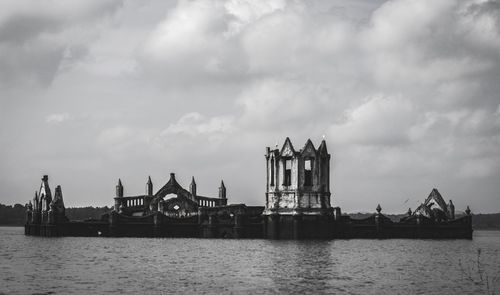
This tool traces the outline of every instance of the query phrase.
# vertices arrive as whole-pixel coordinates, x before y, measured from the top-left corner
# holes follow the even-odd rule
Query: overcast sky
[[[331,176],[332,204],[348,212],[373,212],[379,202],[385,212],[402,212],[421,203],[435,186],[446,200],[453,199],[458,211],[469,205],[474,212],[500,212],[500,1],[431,0],[359,1],[259,1],[253,0],[203,1],[135,1],[101,0],[69,1],[35,0],[31,1],[3,0],[0,6],[0,204],[25,203],[33,197],[43,174],[48,174],[51,187],[61,184],[66,206],[112,205],[117,179],[121,178],[127,195],[144,194],[148,174],[157,190],[168,181],[170,172],[175,172],[179,182],[187,188],[192,175],[197,179],[199,194],[216,196],[221,178],[225,182],[230,203],[265,204],[265,146],[281,145],[289,135],[296,149],[301,149],[310,137],[317,148],[324,134],[332,157]]]

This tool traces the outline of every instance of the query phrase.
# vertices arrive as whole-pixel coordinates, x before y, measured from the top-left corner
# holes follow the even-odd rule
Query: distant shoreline
[[[20,227],[24,226],[25,212],[24,205],[16,204],[12,206],[6,205],[0,203],[0,226],[5,227]],[[103,207],[93,207],[90,206],[86,207],[72,207],[66,208],[66,216],[71,220],[100,219],[102,214],[109,212],[112,208],[107,206]],[[500,213],[493,213],[485,214],[477,213],[472,215],[472,226],[474,230],[483,230],[500,231]],[[362,219],[369,218],[375,213],[348,213],[349,216],[354,219]],[[408,216],[405,214],[384,214],[389,218],[395,222],[399,221],[403,217]]]
[[[474,231],[500,231],[500,228],[496,227],[492,227],[494,228],[473,228]],[[14,225],[4,224],[0,224],[0,227],[9,228],[24,228],[24,225]]]

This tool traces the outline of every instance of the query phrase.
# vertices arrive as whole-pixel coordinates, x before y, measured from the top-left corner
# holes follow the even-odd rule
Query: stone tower
[[[191,195],[194,197],[198,196],[197,195],[197,186],[195,180],[193,175],[192,180],[190,184],[190,187],[189,187]]]
[[[226,188],[224,183],[222,179],[221,181],[221,184],[219,188],[219,198],[222,199],[227,199],[226,196]]]
[[[263,213],[264,219],[265,237],[270,238],[291,238],[295,239],[306,238],[321,238],[329,235],[329,229],[323,225],[334,217],[330,201],[330,157],[324,139],[317,150],[311,140],[307,140],[305,146],[297,152],[288,137],[281,149],[266,148],[267,177],[265,209]]]
[[[153,184],[150,176],[148,176],[148,180],[146,184],[146,196],[152,196],[153,194]]]
[[[124,194],[124,189],[120,178],[118,181],[118,183],[116,186],[116,196],[114,199],[115,203],[114,206],[114,210],[118,212],[119,210],[120,212],[120,208],[122,205],[122,201]]]
[[[330,156],[327,151],[326,143],[323,139],[318,149],[315,148],[311,140],[307,141],[303,149],[296,151],[288,137],[285,142],[281,149],[277,149],[272,150],[268,147],[266,151],[267,173],[266,200],[266,206],[264,214],[268,215],[274,213],[282,215],[289,215],[302,214],[311,215],[326,214],[331,209],[330,200],[330,192],[329,169]]]

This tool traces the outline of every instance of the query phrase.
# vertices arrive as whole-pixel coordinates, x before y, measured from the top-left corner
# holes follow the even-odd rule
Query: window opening
[[[275,179],[274,165],[275,161],[274,163],[274,159],[275,158],[271,159],[271,176],[270,185],[273,186],[274,186],[274,177]]]
[[[285,170],[284,181],[283,185],[286,186],[290,186],[291,184],[291,160],[287,159],[286,161],[285,159]]]
[[[304,173],[304,186],[312,186],[312,163],[311,159],[310,159],[305,160],[304,168],[305,166]]]

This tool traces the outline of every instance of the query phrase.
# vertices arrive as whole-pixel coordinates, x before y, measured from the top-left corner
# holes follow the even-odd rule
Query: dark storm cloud
[[[34,37],[43,32],[48,32],[59,29],[58,21],[47,16],[27,15],[18,15],[14,16],[11,16],[2,23],[0,27],[0,41],[2,42],[22,43]]]
[[[224,178],[232,201],[262,204],[264,175],[263,156],[264,147],[282,143],[290,135],[296,148],[301,148],[310,136],[317,145],[324,134],[333,155],[332,176],[333,202],[347,210],[372,210],[380,202],[386,211],[404,211],[420,202],[433,187],[438,187],[445,197],[454,199],[458,209],[469,204],[477,211],[499,211],[500,141],[500,34],[498,1],[313,1],[202,1],[163,2],[101,1],[53,5],[52,10],[23,4],[0,11],[0,85],[4,86],[2,97],[2,120],[0,192],[7,202],[19,201],[17,193],[28,198],[40,174],[47,172],[63,187],[68,204],[111,204],[115,178],[122,177],[128,194],[141,193],[147,175],[151,174],[156,186],[162,185],[170,172],[177,172],[179,181],[186,185],[194,174],[203,194],[216,194],[220,178]],[[25,87],[31,79],[46,86],[42,89]],[[15,131],[5,127],[7,122],[16,126]]]
[[[68,1],[63,4],[58,5],[54,2],[46,1],[6,1],[1,7],[3,11],[0,15],[0,84],[4,87],[16,87],[16,85],[33,86],[39,85],[48,86],[52,81],[65,57],[69,57],[73,48],[81,48],[86,40],[85,36],[80,40],[75,36],[70,36],[74,27],[91,24],[112,13],[121,5],[122,1],[110,0],[108,1],[89,1],[85,3],[73,1]],[[74,54],[70,57],[74,59],[78,55]]]

